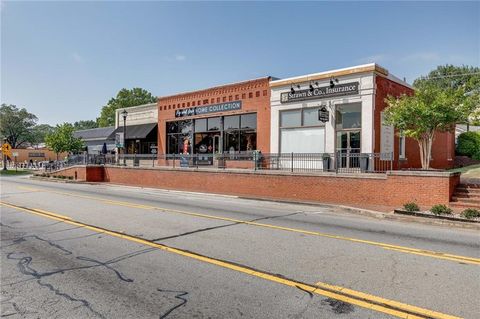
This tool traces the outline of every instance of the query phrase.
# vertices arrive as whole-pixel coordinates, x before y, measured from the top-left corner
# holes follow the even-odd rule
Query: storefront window
[[[346,129],[361,128],[361,104],[356,103],[354,104],[337,105],[336,110],[336,126],[337,130]]]
[[[281,127],[297,127],[301,126],[301,109],[296,109],[298,110],[294,110],[284,111],[280,112],[280,122]]]
[[[203,132],[207,131],[207,119],[199,119],[195,120],[195,132]]]
[[[221,129],[221,119],[220,117],[216,117],[214,118],[208,118],[208,131],[220,131]]]
[[[323,125],[323,122],[320,121],[318,111],[319,113],[320,108],[305,108],[307,109],[303,109],[303,126],[316,126]]]
[[[206,118],[202,119],[172,122],[168,122],[166,126],[167,130],[167,145],[166,149],[168,154],[202,153],[209,154],[221,152],[239,153],[240,152],[250,152],[257,149],[256,136],[257,118],[256,113],[231,116]],[[223,134],[223,145],[221,144]]]
[[[244,129],[256,129],[257,125],[257,114],[255,113],[251,114],[249,114],[241,115],[241,128]]]
[[[255,150],[256,150],[256,132],[254,131],[240,131],[240,151],[245,151],[249,152]]]
[[[187,121],[167,122],[167,154],[182,154],[191,153],[191,148],[193,121],[191,120],[185,120]]]
[[[225,117],[224,118],[224,128],[225,130],[236,129],[240,128],[240,116],[227,116]]]
[[[325,146],[325,124],[318,120],[318,107],[314,108],[308,108],[284,111],[280,112],[280,121],[281,125],[280,136],[280,152],[285,153],[323,153]]]

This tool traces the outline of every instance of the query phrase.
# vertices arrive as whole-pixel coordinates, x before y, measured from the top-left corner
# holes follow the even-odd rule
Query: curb
[[[429,225],[433,226],[448,227],[452,227],[466,229],[480,230],[480,223],[473,223],[446,219],[428,218],[411,215],[396,214],[392,211],[388,213],[372,210],[364,209],[356,207],[329,203],[325,203],[277,199],[257,197],[237,196],[233,195],[210,193],[195,192],[180,190],[175,190],[159,188],[147,188],[154,190],[172,191],[179,192],[202,194],[221,196],[228,198],[232,198],[233,197],[246,200],[251,200],[272,202],[312,206],[318,207],[339,208],[347,211],[352,214],[378,219]],[[30,179],[61,183],[71,183],[97,185],[108,185],[132,187],[140,189],[146,189],[146,187],[128,185],[106,182],[90,182],[75,180],[61,180],[50,178],[31,176]],[[335,211],[336,214],[342,214],[342,212]]]

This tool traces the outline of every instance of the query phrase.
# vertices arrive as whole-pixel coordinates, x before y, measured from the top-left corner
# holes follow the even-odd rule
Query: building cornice
[[[374,63],[370,63],[372,64],[368,64],[345,68],[341,69],[333,70],[317,73],[294,77],[273,81],[270,82],[270,87],[274,87],[285,86],[297,83],[313,81],[323,80],[331,78],[364,73],[373,73],[387,77],[389,74],[388,70]]]

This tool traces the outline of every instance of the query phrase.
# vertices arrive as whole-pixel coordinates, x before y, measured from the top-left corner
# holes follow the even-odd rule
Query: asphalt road
[[[370,218],[352,214],[341,208],[258,201],[225,196],[117,186],[46,182],[20,177],[1,177],[1,316],[11,318],[349,318],[480,318],[480,236],[478,231]]]

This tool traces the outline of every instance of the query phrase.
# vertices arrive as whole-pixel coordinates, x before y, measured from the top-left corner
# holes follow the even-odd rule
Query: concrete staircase
[[[470,208],[480,209],[480,184],[459,184],[455,190],[450,203],[450,206],[456,208],[463,208],[461,209]]]

